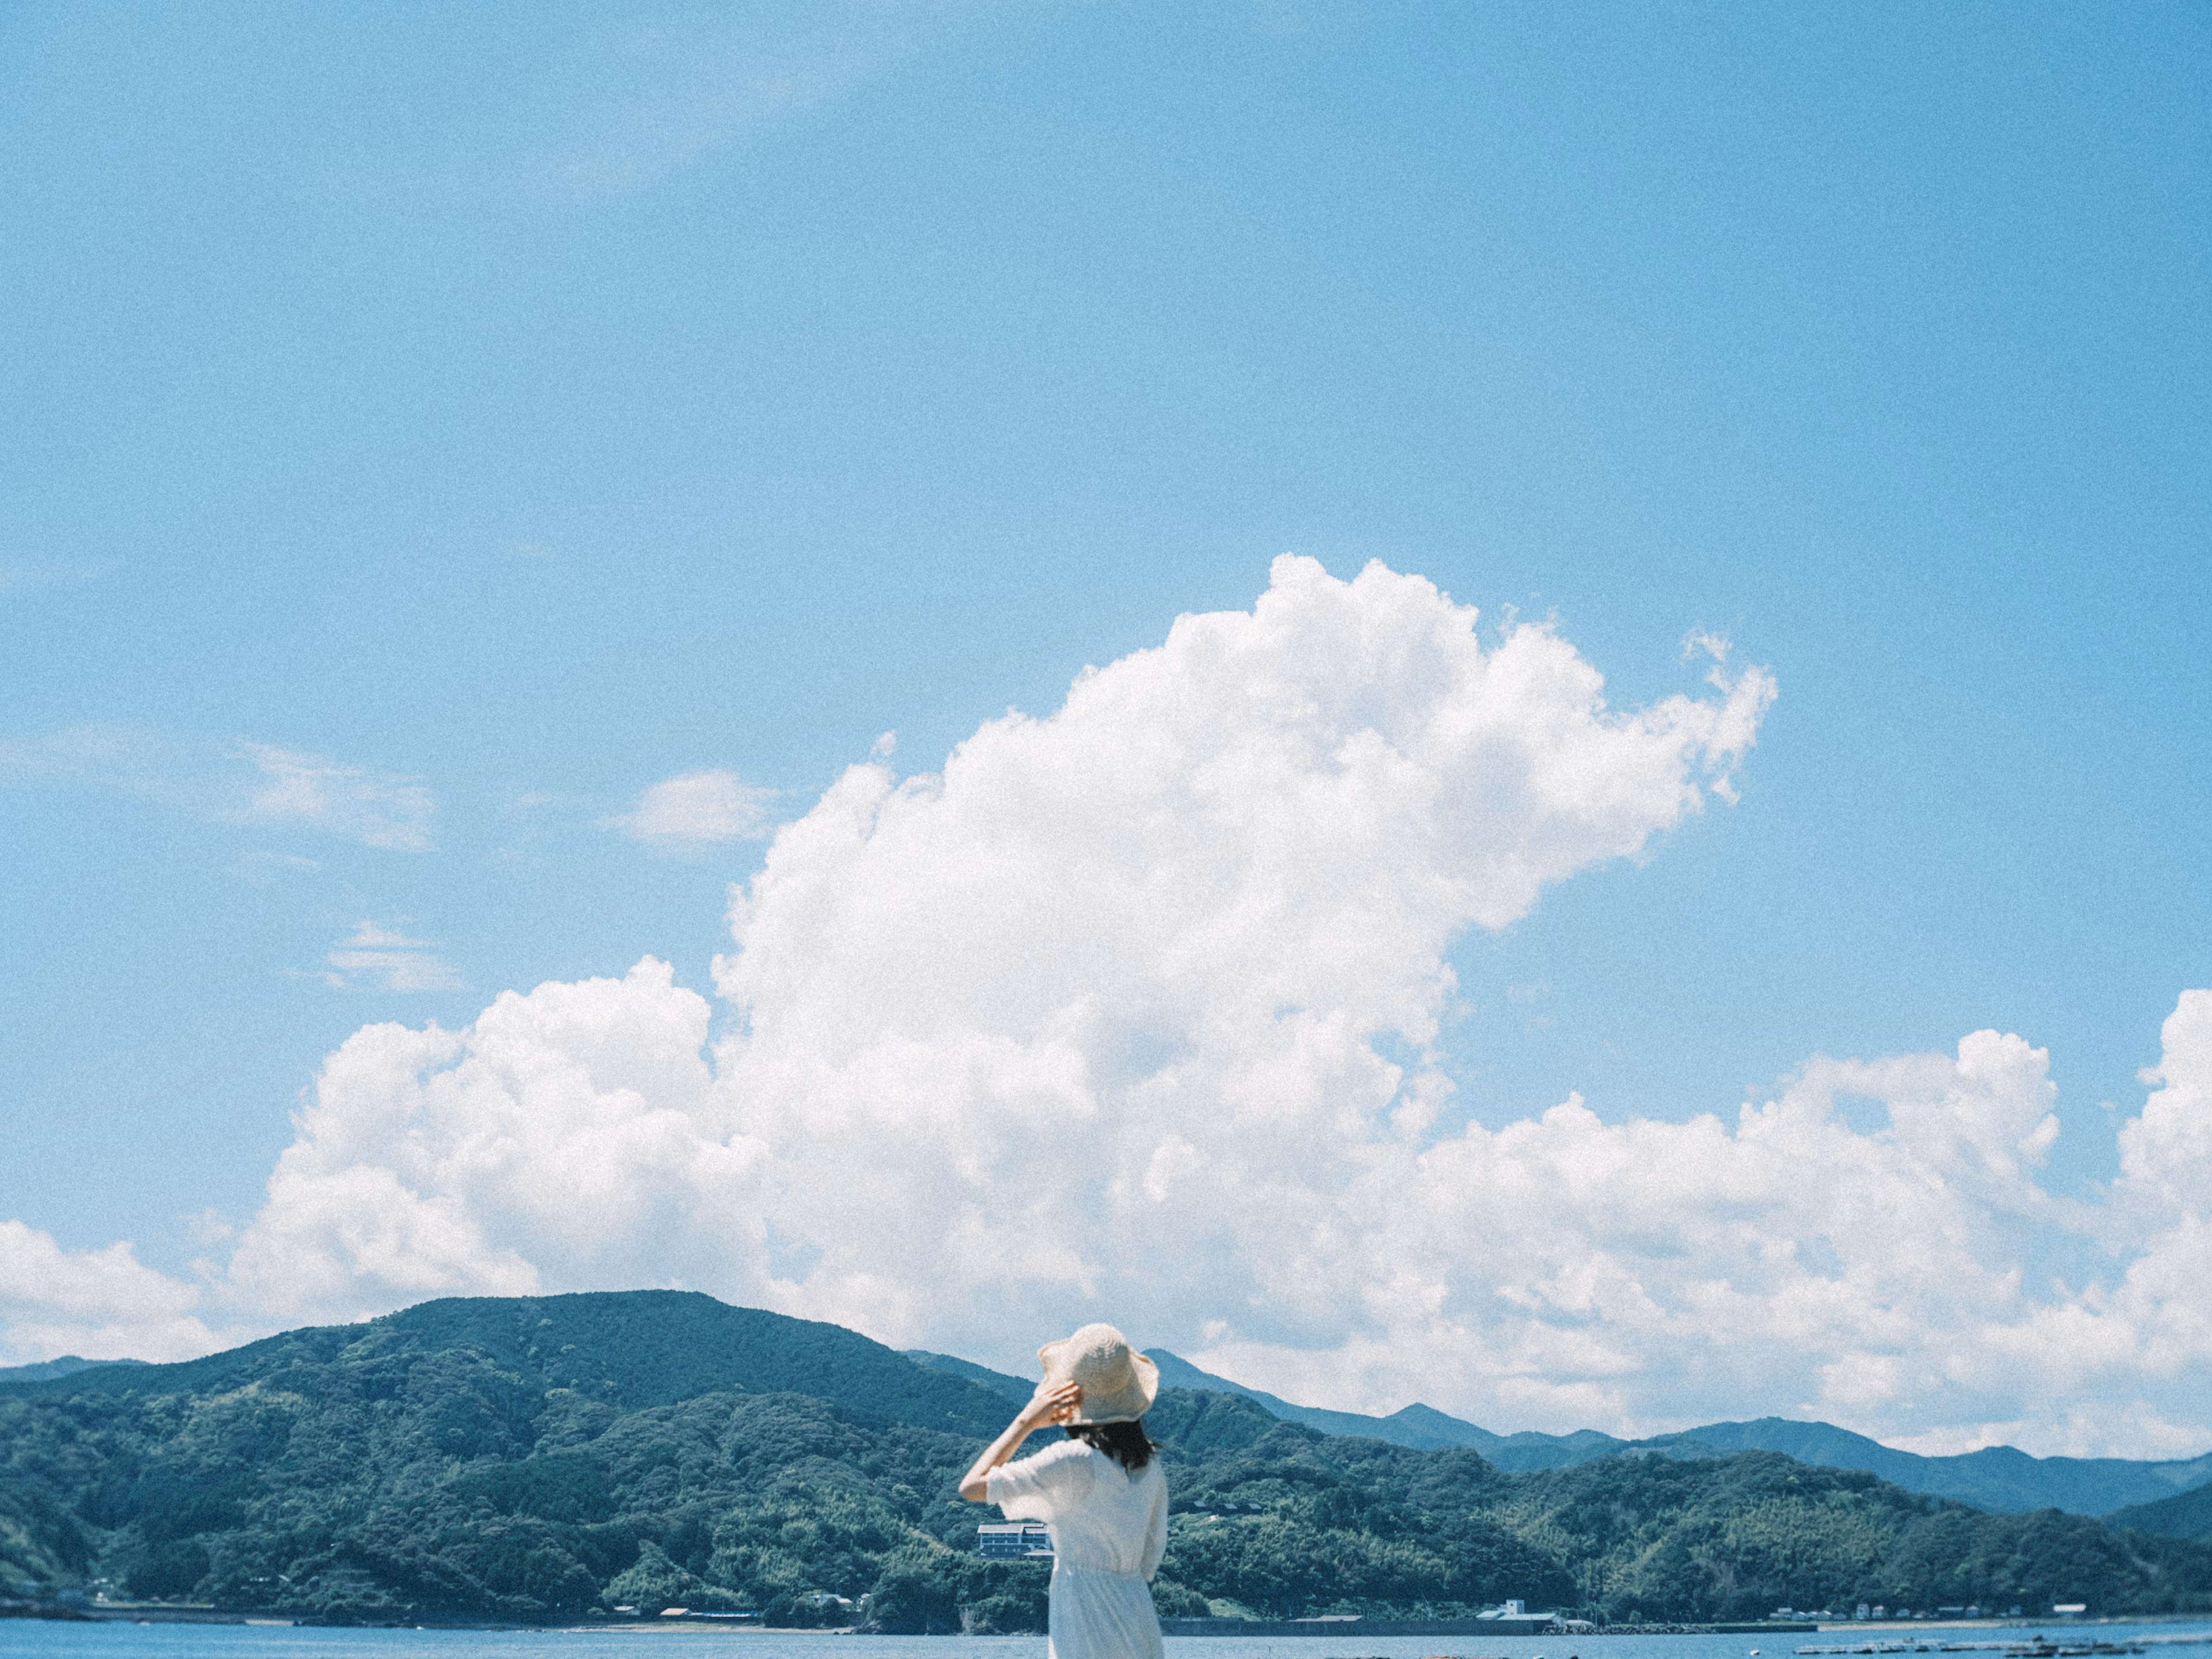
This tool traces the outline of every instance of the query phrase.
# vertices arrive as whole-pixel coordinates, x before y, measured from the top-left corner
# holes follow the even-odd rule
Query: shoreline
[[[1556,1634],[1589,1641],[1634,1637],[1817,1634],[1855,1637],[1857,1640],[1816,1651],[1892,1653],[1937,1651],[1948,1645],[1948,1632],[2019,1632],[2022,1644],[2033,1639],[2063,1649],[2094,1632],[2118,1626],[2212,1626],[2212,1613],[2166,1613],[2130,1615],[2028,1617],[1944,1620],[1676,1622],[1565,1632],[1531,1628],[1498,1628],[1502,1625],[1534,1625],[1535,1620],[1161,1620],[1164,1638],[1330,1641],[1353,1638],[1404,1638],[1479,1636],[1524,1639]],[[576,1623],[533,1624],[455,1616],[331,1620],[309,1613],[173,1603],[91,1603],[82,1606],[12,1601],[0,1604],[0,1618],[76,1624],[191,1624],[307,1629],[380,1629],[537,1632],[547,1634],[719,1634],[737,1637],[848,1637],[873,1634],[860,1626],[771,1626],[720,1618],[623,1617]],[[992,1633],[991,1639],[1042,1639],[1042,1632]],[[2150,1638],[2160,1644],[2195,1644],[2184,1639]],[[2193,1641],[2212,1644],[2211,1632]]]

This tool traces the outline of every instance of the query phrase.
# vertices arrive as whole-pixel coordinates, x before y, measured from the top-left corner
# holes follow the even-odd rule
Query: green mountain
[[[1633,1449],[1682,1458],[1722,1456],[1747,1450],[1777,1451],[1813,1466],[1868,1471],[1913,1492],[1942,1497],[2000,1513],[2052,1507],[2166,1533],[2199,1511],[2185,1506],[2138,1522],[2135,1516],[2166,1498],[2212,1486],[2212,1455],[2168,1462],[2032,1456],[2008,1446],[1936,1458],[1903,1451],[1829,1424],[1772,1418],[1719,1423],[1632,1443],[1589,1429],[1558,1436],[1528,1431],[1502,1436],[1418,1402],[1382,1418],[1299,1405],[1207,1372],[1165,1349],[1151,1350],[1166,1386],[1237,1395],[1257,1402],[1273,1416],[1332,1434],[1364,1436],[1415,1449],[1473,1447],[1498,1468],[1517,1473],[1564,1468]],[[1012,1405],[1027,1401],[1035,1383],[951,1356],[911,1349],[902,1357],[929,1370],[975,1383]],[[139,1360],[88,1361],[70,1357],[35,1365],[0,1369],[0,1384],[58,1378],[102,1364],[141,1365]],[[678,1369],[658,1381],[659,1397],[682,1398],[717,1385],[714,1376]],[[757,1392],[782,1385],[806,1391],[806,1376],[756,1374],[725,1379]],[[972,1399],[945,1426],[979,1422]],[[858,1340],[836,1327],[819,1326],[824,1341]],[[772,1317],[725,1307],[722,1313],[737,1319]],[[878,1386],[899,1386],[879,1370]],[[603,1334],[594,1327],[582,1334],[590,1341]],[[902,1420],[927,1420],[902,1412]]]
[[[82,1585],[343,1620],[581,1620],[620,1607],[751,1610],[778,1624],[865,1622],[884,1630],[1041,1628],[1046,1574],[1036,1564],[983,1562],[972,1553],[981,1509],[959,1503],[953,1485],[1026,1382],[910,1359],[850,1332],[674,1292],[435,1302],[362,1325],[297,1331],[180,1366],[107,1367],[0,1386],[0,1580],[13,1587]],[[2212,1544],[2115,1530],[2057,1511],[1997,1516],[1907,1492],[1863,1472],[1811,1468],[1771,1452],[1687,1458],[1634,1454],[1516,1474],[1467,1447],[1415,1448],[1280,1421],[1255,1401],[1222,1393],[1168,1389],[1147,1419],[1163,1445],[1176,1509],[1157,1598],[1164,1611],[1462,1615],[1510,1596],[1610,1618],[1741,1619],[1778,1604],[2040,1605],[2081,1599],[2104,1611],[2212,1610]]]
[[[841,1327],[726,1304],[699,1292],[643,1291],[524,1298],[454,1298],[430,1302],[359,1326],[304,1328],[182,1364],[98,1367],[48,1381],[15,1383],[5,1392],[34,1398],[70,1394],[143,1396],[228,1391],[303,1365],[325,1364],[367,1340],[379,1352],[428,1352],[464,1348],[549,1389],[570,1390],[624,1409],[672,1403],[713,1392],[794,1392],[848,1405],[920,1426],[970,1435],[993,1435],[1008,1415],[993,1394],[958,1377],[919,1370],[893,1350]]]
[[[1636,1449],[1684,1459],[1729,1455],[1747,1450],[1777,1451],[1805,1464],[1872,1473],[1911,1492],[1950,1498],[1987,1510],[2014,1513],[2053,1507],[2080,1515],[2100,1516],[2212,1484],[2212,1455],[2163,1462],[2115,1459],[2038,1458],[2010,1447],[1994,1447],[1964,1455],[1930,1457],[1903,1451],[1832,1425],[1773,1418],[1720,1423],[1643,1440],[1626,1441],[1588,1429],[1558,1437],[1526,1431],[1504,1437],[1417,1402],[1383,1418],[1301,1406],[1210,1374],[1164,1349],[1152,1349],[1165,1385],[1232,1394],[1254,1401],[1278,1418],[1333,1434],[1362,1435],[1419,1449],[1453,1445],[1474,1448],[1498,1468],[1519,1473],[1564,1468]]]
[[[2205,1486],[2162,1499],[2120,1510],[2106,1518],[2115,1528],[2134,1528],[2147,1534],[2187,1540],[2212,1540],[2212,1486]]]
[[[1297,1405],[1267,1392],[1239,1384],[1206,1371],[1163,1347],[1146,1351],[1159,1369],[1163,1386],[1233,1395],[1255,1402],[1277,1419],[1302,1425],[1323,1433],[1362,1436],[1419,1449],[1467,1445],[1486,1453],[1504,1443],[1504,1437],[1418,1403],[1385,1418]]]
[[[902,1356],[923,1368],[961,1377],[987,1388],[1015,1409],[1028,1402],[1035,1392],[1036,1383],[999,1372],[967,1360],[923,1350],[904,1350]]]
[[[301,1329],[182,1365],[105,1367],[0,1387],[0,1581],[61,1586],[102,1578],[130,1594],[280,1608],[341,1620],[469,1615],[526,1621],[574,1618],[621,1601],[756,1607],[787,1623],[835,1620],[839,1608],[808,1601],[812,1592],[875,1593],[878,1621],[908,1628],[966,1606],[978,1622],[1034,1620],[1043,1581],[1035,1568],[982,1563],[968,1556],[978,1512],[958,1502],[951,1485],[1009,1413],[988,1389],[920,1367],[855,1333],[674,1291],[434,1302],[360,1326]]]
[[[1768,1418],[1750,1422],[1715,1424],[1635,1443],[1638,1447],[1710,1455],[1753,1449],[1780,1452],[1806,1464],[1869,1471],[1910,1491],[1951,1498],[1982,1509],[2011,1513],[2051,1507],[2078,1514],[2103,1516],[2127,1505],[2141,1505],[2212,1481],[2212,1456],[2161,1462],[2116,1459],[2039,1458],[2005,1445],[1966,1454],[1930,1457],[1899,1450],[1832,1425]]]
[[[2041,1607],[2079,1599],[2105,1611],[2212,1610],[2212,1547],[2116,1533],[2094,1520],[2048,1510],[2025,1516],[1990,1515],[1905,1492],[1863,1472],[1810,1468],[1772,1452],[1692,1460],[1638,1453],[1523,1475],[1506,1474],[1468,1449],[1417,1450],[1279,1425],[1240,1447],[1216,1431],[1205,1455],[1186,1456],[1178,1505],[1213,1511],[1213,1526],[1249,1530],[1255,1539],[1178,1531],[1169,1561],[1182,1581],[1260,1606],[1274,1581],[1316,1611],[1333,1582],[1344,1609],[1364,1600],[1414,1605],[1413,1587],[1452,1583],[1429,1567],[1392,1578],[1388,1570],[1404,1550],[1480,1568],[1462,1583],[1517,1582],[1516,1594],[1615,1620],[1753,1619],[1778,1605],[1848,1607],[1863,1599],[1899,1606]],[[1337,1562],[1334,1581],[1317,1567],[1303,1578],[1285,1566],[1318,1558]],[[1194,1425],[1176,1423],[1178,1447],[1190,1443]],[[1249,1415],[1252,1401],[1213,1400]]]
[[[104,1364],[138,1365],[147,1363],[135,1359],[90,1360],[67,1354],[51,1360],[10,1367],[0,1367],[0,1383],[46,1380],[67,1376]]]
[[[1164,1348],[1146,1351],[1160,1368],[1164,1385],[1236,1395],[1252,1401],[1281,1420],[1298,1423],[1324,1433],[1362,1436],[1419,1449],[1455,1446],[1476,1449],[1497,1468],[1516,1473],[1565,1467],[1623,1450],[1631,1443],[1590,1429],[1559,1436],[1527,1431],[1503,1436],[1418,1402],[1382,1417],[1297,1405],[1273,1395],[1210,1374]]]

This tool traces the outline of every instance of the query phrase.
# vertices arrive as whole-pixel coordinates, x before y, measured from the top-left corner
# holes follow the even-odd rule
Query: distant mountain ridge
[[[756,1614],[762,1624],[859,1625],[890,1632],[1039,1631],[1045,1621],[1046,1569],[977,1555],[979,1511],[957,1498],[958,1474],[1034,1389],[1030,1381],[944,1356],[902,1356],[854,1332],[676,1291],[434,1302],[361,1325],[301,1329],[179,1365],[94,1365],[0,1386],[0,1596],[40,1602],[105,1583],[127,1594],[340,1623],[417,1624],[444,1618],[558,1624],[679,1608]],[[2127,1531],[2052,1510],[1999,1516],[1911,1493],[1875,1474],[1686,1441],[1670,1455],[1577,1457],[1572,1466],[1508,1474],[1492,1457],[1574,1455],[1611,1437],[1500,1437],[1420,1406],[1379,1419],[1333,1413],[1323,1421],[1454,1441],[1424,1449],[1285,1420],[1227,1384],[1164,1389],[1147,1420],[1172,1474],[1168,1550],[1153,1590],[1163,1613],[1240,1617],[1463,1617],[1512,1595],[1615,1621],[1749,1620],[1775,1605],[2086,1603],[2119,1613],[2212,1607],[2212,1543]],[[1166,1354],[1173,1380],[1218,1382]]]
[[[1188,1389],[1238,1396],[1254,1401],[1279,1420],[1294,1422],[1324,1433],[1375,1438],[1416,1449],[1468,1446],[1487,1455],[1509,1439],[1416,1403],[1387,1419],[1301,1406],[1204,1371],[1164,1348],[1146,1351],[1159,1368],[1163,1389]],[[904,1357],[926,1368],[958,1376],[988,1387],[1017,1407],[1030,1398],[1036,1384],[953,1356],[918,1349],[903,1351]],[[1553,1467],[1570,1460],[1563,1458],[1530,1467]]]
[[[0,1383],[49,1380],[106,1365],[141,1366],[148,1362],[134,1359],[88,1359],[74,1355],[64,1355],[50,1360],[9,1367],[0,1367]]]
[[[523,1376],[626,1410],[670,1405],[715,1392],[800,1394],[920,1428],[987,1437],[1004,1425],[1006,1415],[997,1396],[969,1379],[910,1364],[893,1350],[842,1327],[726,1304],[699,1291],[640,1291],[514,1298],[449,1298],[427,1303],[357,1326],[303,1328],[199,1359],[168,1364],[92,1365],[46,1378],[0,1379],[10,1396],[202,1394],[237,1388],[298,1364],[326,1364],[363,1345],[419,1352],[467,1347]]]
[[[2143,1506],[2212,1484],[2212,1455],[2168,1462],[2033,1456],[2010,1446],[1998,1446],[1954,1455],[1929,1457],[1890,1448],[1863,1436],[1824,1423],[1766,1418],[1750,1422],[1715,1424],[1632,1443],[1677,1455],[1724,1455],[1743,1450],[1778,1451],[1813,1467],[1865,1470],[1907,1490],[1950,1498],[1992,1512],[2017,1513],[2045,1508],[2102,1516],[2126,1508]]]
[[[696,1292],[657,1291],[509,1299],[459,1298],[427,1304],[373,1322],[412,1340],[438,1346],[465,1339],[556,1386],[579,1386],[628,1408],[671,1402],[717,1389],[805,1392],[923,1427],[988,1435],[1003,1425],[1006,1407],[1027,1401],[1035,1383],[956,1357],[914,1349],[901,1354],[842,1328],[728,1306]],[[1466,1447],[1510,1474],[1565,1468],[1632,1449],[1693,1460],[1755,1450],[1780,1453],[1808,1466],[1868,1472],[1906,1490],[2004,1514],[2053,1508],[2179,1538],[2212,1537],[2212,1453],[2185,1461],[2037,1457],[2003,1445],[1942,1458],[1905,1452],[1832,1425],[1774,1418],[1714,1424],[1632,1442],[1588,1429],[1561,1436],[1526,1431],[1503,1436],[1419,1402],[1382,1417],[1300,1405],[1208,1372],[1165,1349],[1152,1349],[1164,1386],[1242,1396],[1277,1418],[1332,1435],[1364,1437],[1418,1450]],[[0,1388],[139,1393],[240,1382],[303,1345],[362,1328],[296,1331],[181,1365],[64,1358],[0,1370]],[[562,1356],[582,1346],[614,1358],[593,1362],[601,1376],[567,1377]]]
[[[1509,1473],[1525,1473],[1569,1467],[1627,1449],[1633,1443],[1590,1429],[1558,1436],[1527,1430],[1504,1436],[1416,1401],[1384,1418],[1302,1406],[1211,1374],[1163,1348],[1146,1351],[1160,1369],[1164,1385],[1235,1394],[1255,1401],[1282,1420],[1297,1422],[1326,1433],[1364,1436],[1419,1450],[1459,1446],[1476,1450],[1495,1467]]]
[[[2169,1462],[2034,1456],[2006,1445],[1938,1458],[1903,1451],[1835,1425],[1776,1418],[1716,1424],[1632,1442],[1587,1429],[1560,1437],[1525,1431],[1504,1437],[1417,1402],[1384,1418],[1302,1406],[1208,1373],[1164,1348],[1146,1351],[1160,1368],[1164,1385],[1233,1394],[1251,1400],[1277,1417],[1328,1433],[1360,1435],[1418,1449],[1463,1445],[1509,1474],[1560,1468],[1630,1450],[1651,1451],[1678,1458],[1724,1456],[1747,1450],[1779,1452],[1808,1466],[1869,1472],[1910,1492],[1949,1498],[1996,1513],[2022,1513],[2049,1507],[2089,1516],[2150,1510],[2149,1522],[2114,1519],[2176,1537],[2212,1536],[2212,1494],[2204,1498],[2203,1531],[2168,1531],[2170,1527],[2197,1525],[2196,1508],[2168,1510],[2161,1503],[2212,1486],[2212,1455]]]
[[[2113,1528],[2129,1528],[2163,1537],[2187,1540],[2212,1540],[2212,1483],[2158,1501],[2119,1510],[2103,1518]]]
[[[902,1350],[902,1357],[925,1369],[955,1376],[990,1389],[995,1395],[1017,1407],[1031,1399],[1036,1385],[962,1358],[925,1350]]]

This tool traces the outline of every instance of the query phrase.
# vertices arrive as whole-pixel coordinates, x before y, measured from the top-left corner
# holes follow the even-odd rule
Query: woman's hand
[[[980,1456],[959,1485],[959,1493],[967,1501],[988,1502],[988,1479],[989,1472],[1005,1463],[1032,1431],[1048,1423],[1064,1423],[1073,1417],[1082,1396],[1080,1385],[1069,1381],[1049,1389],[1041,1387],[1008,1426]]]
[[[1064,1424],[1073,1417],[1080,1402],[1082,1390],[1080,1383],[1070,1381],[1048,1389],[1041,1388],[1015,1420],[1029,1431],[1047,1424]]]

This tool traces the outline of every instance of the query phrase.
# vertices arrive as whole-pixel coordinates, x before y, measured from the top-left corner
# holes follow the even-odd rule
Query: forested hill
[[[0,1384],[46,1380],[64,1376],[106,1364],[139,1365],[147,1362],[134,1359],[91,1360],[68,1354],[46,1361],[15,1366],[0,1367]]]
[[[364,1325],[299,1331],[181,1366],[107,1367],[0,1389],[0,1589],[75,1585],[344,1620],[585,1620],[621,1606],[757,1610],[777,1623],[865,1622],[888,1630],[1041,1628],[1045,1575],[1034,1565],[981,1562],[971,1552],[981,1510],[958,1503],[953,1484],[1010,1404],[967,1376],[926,1369],[852,1333],[670,1292],[434,1303]],[[1147,1421],[1164,1443],[1176,1510],[1157,1596],[1164,1612],[1465,1613],[1510,1596],[1607,1619],[1742,1619],[1780,1605],[2047,1605],[2083,1600],[2104,1612],[2212,1608],[2212,1545],[2123,1533],[2059,1512],[1995,1516],[1908,1493],[1863,1473],[1809,1468],[1769,1452],[1686,1462],[1633,1454],[1549,1472],[1505,1474],[1467,1448],[1422,1449],[1314,1432],[1232,1395],[1167,1391]]]
[[[2111,1458],[2037,1457],[2006,1445],[1959,1455],[1930,1456],[1900,1450],[1829,1424],[1772,1418],[1711,1424],[1644,1440],[1626,1441],[1589,1429],[1559,1436],[1527,1431],[1503,1436],[1420,1404],[1410,1405],[1384,1419],[1301,1406],[1204,1371],[1164,1349],[1150,1350],[1167,1385],[1235,1394],[1261,1403],[1272,1415],[1331,1433],[1363,1435],[1419,1449],[1455,1445],[1472,1448],[1498,1468],[1516,1472],[1558,1468],[1634,1451],[1650,1451],[1676,1458],[1723,1456],[1750,1450],[1778,1451],[1807,1465],[1870,1472],[1909,1491],[1955,1500],[1981,1509],[2016,1513],[2052,1506],[2081,1515],[2104,1516],[2126,1506],[2140,1506],[2145,1530],[2173,1533],[2175,1527],[2159,1517],[2197,1514],[2199,1509],[2152,1510],[2150,1504],[2180,1492],[2212,1486],[2212,1455],[2160,1462]],[[994,1375],[969,1365],[963,1373],[988,1381]],[[964,1366],[939,1356],[922,1356],[926,1363]]]
[[[917,1426],[988,1437],[1004,1426],[1008,1413],[993,1391],[952,1376],[917,1367],[896,1351],[842,1327],[726,1304],[698,1291],[641,1291],[519,1298],[450,1298],[430,1302],[356,1326],[302,1328],[194,1361],[167,1365],[103,1366],[6,1387],[0,1394],[46,1399],[82,1394],[139,1396],[216,1394],[312,1368],[460,1349],[478,1354],[519,1378],[627,1409],[668,1404],[715,1392],[795,1392],[876,1413]]]
[[[2124,1510],[2107,1518],[2109,1524],[2176,1538],[2212,1540],[2212,1486],[2207,1486],[2161,1500]]]

